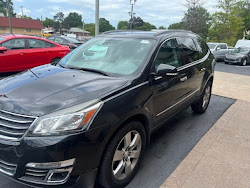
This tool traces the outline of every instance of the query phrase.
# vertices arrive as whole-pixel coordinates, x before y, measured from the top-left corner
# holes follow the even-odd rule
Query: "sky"
[[[23,10],[25,15],[29,16],[35,19],[43,17],[43,21],[47,17],[52,18],[55,14],[59,12],[63,12],[67,16],[71,12],[76,12],[82,15],[85,23],[94,23],[95,19],[95,0],[12,0],[14,4],[14,10],[17,14],[21,15],[21,10],[20,6],[24,6]],[[184,12],[188,9],[184,6],[185,4],[185,0],[137,0],[135,5],[134,10],[137,16],[141,17],[145,22],[149,22],[157,27],[162,26],[168,27],[170,24],[178,22],[183,18]],[[118,22],[121,20],[129,20],[129,12],[131,8],[130,4],[130,0],[100,0],[100,17],[103,17],[110,21],[113,26],[117,27]],[[218,0],[207,0],[203,7],[207,8],[210,13],[214,13],[216,10],[216,5]]]

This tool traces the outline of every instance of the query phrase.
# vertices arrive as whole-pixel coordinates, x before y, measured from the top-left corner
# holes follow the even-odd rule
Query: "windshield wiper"
[[[110,75],[103,71],[99,70],[86,68],[82,68],[71,66],[66,66],[68,67],[64,67],[68,69],[80,70],[88,72],[91,72],[99,74],[106,76],[110,76]]]

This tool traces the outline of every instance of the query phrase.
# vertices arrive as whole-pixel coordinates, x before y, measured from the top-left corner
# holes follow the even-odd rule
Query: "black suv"
[[[135,175],[140,165],[146,146],[150,141],[150,135],[174,115],[190,105],[195,112],[204,114],[209,104],[213,80],[215,63],[214,58],[203,39],[191,32],[182,31],[149,32],[129,31],[118,31],[114,32],[107,32],[89,41],[66,56],[56,66],[48,65],[41,66],[7,78],[0,82],[0,172],[22,183],[35,186],[45,187],[49,186],[66,187],[79,183],[83,187],[88,187],[95,184],[104,187],[123,187],[129,183]]]

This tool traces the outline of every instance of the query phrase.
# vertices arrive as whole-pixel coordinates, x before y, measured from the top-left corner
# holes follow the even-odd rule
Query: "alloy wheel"
[[[205,108],[208,104],[210,99],[211,93],[211,86],[209,85],[208,84],[205,90],[205,92],[203,98],[203,102],[202,107]]]
[[[242,65],[245,66],[246,66],[247,62],[248,61],[244,60],[243,61]]]
[[[136,166],[137,163],[140,156],[142,144],[141,140],[141,136],[139,132],[134,130],[129,132],[122,138],[122,139],[118,145],[115,152],[113,159],[112,166],[113,176],[118,180],[122,180],[128,177],[132,172]]]

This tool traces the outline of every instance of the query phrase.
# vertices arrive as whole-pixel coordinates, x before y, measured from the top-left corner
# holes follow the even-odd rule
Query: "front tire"
[[[246,66],[247,64],[247,60],[246,59],[242,59],[240,63],[238,64],[241,66]]]
[[[102,186],[106,188],[117,188],[124,187],[133,179],[137,172],[141,163],[142,159],[146,146],[146,135],[145,130],[143,126],[140,122],[131,122],[126,125],[120,130],[116,134],[110,142],[105,151],[102,162],[100,166],[98,177],[98,183]]]
[[[51,62],[51,65],[57,65],[57,63],[62,59],[58,58],[54,58]]]
[[[206,86],[198,102],[195,103],[191,105],[192,109],[194,112],[202,114],[206,112],[207,109],[210,102],[211,96],[212,87],[212,83],[210,80]]]

